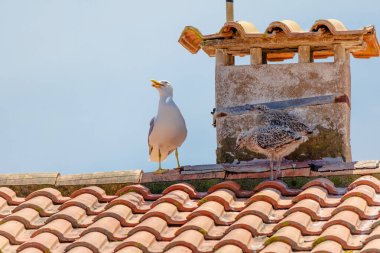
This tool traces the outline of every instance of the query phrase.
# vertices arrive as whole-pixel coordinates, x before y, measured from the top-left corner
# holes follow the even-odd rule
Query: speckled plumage
[[[259,122],[263,123],[265,125],[272,125],[283,126],[288,128],[295,132],[297,132],[303,134],[309,134],[313,133],[313,129],[302,122],[294,116],[282,110],[269,109],[267,106],[263,105],[259,105],[254,108],[259,112]]]

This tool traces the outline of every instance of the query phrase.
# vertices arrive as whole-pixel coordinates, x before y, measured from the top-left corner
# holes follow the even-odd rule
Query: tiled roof
[[[339,188],[326,178],[315,179],[307,183],[300,189],[291,189],[282,181],[265,181],[245,191],[237,182],[225,181],[209,188],[207,192],[198,192],[191,184],[179,183],[168,186],[161,194],[152,194],[149,189],[139,184],[126,186],[111,195],[107,195],[104,190],[96,186],[86,187],[75,191],[69,196],[63,196],[57,189],[47,188],[34,191],[24,198],[16,196],[15,192],[6,187],[0,187],[0,252],[42,253],[47,252],[67,252],[71,253],[114,252],[122,253],[129,252],[226,252],[230,253],[251,252],[287,252],[380,252],[380,181],[372,176],[362,176],[345,188]]]
[[[280,61],[293,58],[299,46],[311,46],[314,58],[325,58],[330,56],[334,56],[334,46],[338,44],[344,45],[352,54],[356,58],[363,58],[376,57],[380,56],[380,48],[379,43],[376,37],[376,32],[374,26],[369,26],[356,30],[348,30],[341,21],[334,19],[322,19],[315,22],[308,32],[304,30],[294,21],[290,20],[276,21],[271,23],[263,33],[259,31],[254,24],[245,21],[231,22],[227,22],[216,34],[203,35],[197,28],[190,26],[185,27],[179,39],[179,43],[191,53],[197,53],[201,48],[210,56],[215,56],[216,49],[226,49],[228,54],[242,56],[250,54],[250,48],[262,48],[267,55],[268,60],[273,61]]]

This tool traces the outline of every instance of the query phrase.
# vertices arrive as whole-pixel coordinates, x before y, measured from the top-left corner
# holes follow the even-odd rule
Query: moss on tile
[[[308,141],[300,145],[296,151],[290,155],[286,157],[286,159],[298,161],[311,160],[317,160],[321,159],[325,157],[341,157],[345,160],[343,149],[343,135],[338,132],[338,130],[331,128],[325,128],[319,125],[316,129],[320,132],[316,136],[310,137]]]
[[[194,186],[198,191],[207,192],[207,191],[210,187],[219,183],[223,181],[222,179],[205,179],[201,180],[197,180],[181,181],[161,182],[144,183],[143,185],[149,188],[152,193],[161,193],[168,187],[174,184],[181,183],[183,182],[188,183]]]
[[[236,144],[236,138],[226,137],[228,138],[223,139],[220,145],[216,152],[217,159],[217,163],[231,163],[236,159],[240,161],[248,161],[253,159],[254,158],[264,158],[266,157],[262,155],[251,151],[245,148],[240,150],[235,150]]]

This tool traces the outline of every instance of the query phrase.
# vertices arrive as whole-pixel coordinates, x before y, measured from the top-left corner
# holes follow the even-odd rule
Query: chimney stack
[[[321,19],[316,21],[310,29],[304,30],[293,20],[274,21],[261,33],[254,24],[244,21],[234,21],[233,12],[233,0],[226,0],[226,17],[227,21],[217,33],[204,35],[196,27],[186,26],[179,39],[180,44],[193,54],[202,49],[205,53],[216,60],[215,77],[216,107],[213,111],[213,124],[216,128],[217,142],[217,163],[230,163],[236,161],[249,161],[263,156],[249,150],[235,150],[236,138],[242,132],[266,124],[261,119],[257,105],[265,105],[271,109],[284,110],[315,130],[313,135],[295,151],[285,158],[292,160],[317,160],[325,158],[337,158],[347,162],[351,162],[350,127],[351,105],[351,88],[350,57],[366,59],[380,56],[380,46],[374,26],[367,26],[361,29],[349,30],[337,19]],[[235,66],[235,57],[250,57],[250,64]],[[292,59],[298,54],[298,63],[288,62],[281,64],[270,64],[270,62],[279,62]],[[315,60],[327,58],[332,60],[321,62]]]

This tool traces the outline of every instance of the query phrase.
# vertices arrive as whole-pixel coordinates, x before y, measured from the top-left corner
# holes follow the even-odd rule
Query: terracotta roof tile
[[[96,196],[92,194],[88,193],[82,193],[84,194],[77,195],[77,196],[62,204],[59,208],[59,210],[62,210],[70,206],[77,206],[85,210],[87,214],[98,214],[104,211],[105,204],[101,204]]]
[[[281,192],[273,188],[265,188],[267,189],[263,189],[257,193],[256,193],[251,197],[247,200],[247,204],[262,200],[267,202],[271,204],[277,209],[284,208],[289,208],[293,205],[292,204],[291,198],[282,196]]]
[[[326,252],[333,253],[342,253],[343,251],[342,245],[334,241],[327,240],[317,245],[312,251],[312,253],[328,253]]]
[[[254,236],[265,235],[269,235],[273,234],[274,224],[265,224],[262,219],[258,216],[254,215],[245,215],[232,224],[227,230],[226,232],[229,232],[235,229],[242,228],[248,231]]]
[[[78,246],[76,247],[75,247],[67,251],[69,253],[92,253],[94,252],[90,249],[86,247],[82,246]]]
[[[16,212],[25,208],[31,208],[35,210],[39,213],[40,216],[46,217],[58,212],[58,207],[53,205],[53,201],[49,197],[43,196],[38,196],[31,198],[28,200],[17,206],[12,212]]]
[[[343,194],[347,191],[343,188],[337,188],[331,181],[326,178],[317,178],[319,179],[315,179],[305,184],[301,189],[304,190],[313,186],[318,186],[323,188],[327,190],[328,193],[334,195]]]
[[[147,219],[146,219],[136,226],[129,231],[128,236],[132,235],[140,231],[144,231],[148,232],[152,234],[159,240],[169,241],[173,239],[174,239],[176,231],[180,228],[176,227],[169,227],[167,222],[163,219],[158,217],[151,217]]]
[[[134,213],[145,213],[151,209],[150,203],[148,203],[144,200],[143,196],[138,193],[134,192],[129,192],[115,199],[109,203],[106,207],[106,209],[107,209],[115,205],[117,205],[121,204],[127,206],[132,209]]]
[[[25,227],[29,229],[33,229],[38,228],[44,225],[44,220],[46,219],[41,218],[39,214],[35,209],[29,208],[24,208],[2,219],[2,222],[12,221],[18,221],[24,224]]]
[[[202,199],[201,202],[214,201],[221,203],[226,211],[237,211],[242,210],[245,206],[245,205],[244,201],[238,200],[237,199],[234,192],[231,191],[227,189],[221,189],[216,191],[209,194]]]
[[[374,190],[375,188],[376,193],[380,193],[380,180],[372,176],[368,175],[364,176],[363,176],[357,179],[348,186],[348,190],[351,190],[359,186],[360,185],[366,185],[371,186]]]
[[[140,231],[136,233],[135,233],[122,242],[119,246],[116,247],[115,251],[117,252],[122,249],[129,246],[133,246],[138,248],[144,252],[149,252],[149,250],[153,245],[157,243],[155,236],[151,233],[144,231]]]
[[[145,214],[144,214],[140,220],[140,222],[151,217],[159,217],[167,221],[167,223],[172,224],[181,225],[185,223],[190,212],[179,212],[176,206],[170,203],[160,203],[154,207],[149,211]]]
[[[79,229],[74,229],[71,223],[68,221],[64,219],[55,219],[48,223],[44,226],[34,232],[31,236],[31,237],[35,237],[39,234],[47,232],[56,235],[59,239],[60,242],[72,242],[79,238],[80,236],[79,234],[81,230]]]
[[[118,250],[114,252],[121,253],[142,253],[144,252],[140,249],[136,247],[132,246],[128,246],[126,247],[125,247],[119,250]]]
[[[110,196],[106,195],[105,191],[101,188],[96,186],[92,186],[88,187],[82,188],[73,192],[70,197],[73,198],[74,198],[81,195],[85,193],[87,193],[91,194],[97,198],[99,202],[107,202],[112,200],[116,198],[116,196]]]
[[[20,244],[27,241],[29,238],[30,240],[30,235],[28,235],[27,231],[23,223],[22,223],[18,221],[8,221],[0,225],[0,235],[8,239],[10,243],[15,244]]]
[[[79,227],[85,227],[89,226],[92,222],[94,217],[93,216],[89,216],[86,214],[86,210],[80,207],[76,206],[70,206],[53,215],[47,219],[47,222],[50,222],[56,219],[64,219],[68,221],[72,224],[72,226],[76,228]]]
[[[33,248],[37,248],[37,249],[42,251],[43,252],[50,252],[56,250],[60,245],[58,237],[53,234],[49,233],[42,233],[24,243],[18,247],[17,252],[19,252],[24,249]]]
[[[108,208],[103,212],[98,215],[94,218],[94,222],[104,217],[112,217],[119,220],[120,223],[124,226],[132,226],[132,227],[138,224],[142,215],[142,214],[133,213],[131,209],[127,206],[121,204],[117,204],[112,206]]]
[[[18,252],[23,253],[44,253],[44,252],[36,248],[28,248],[24,249]],[[84,252],[82,253],[86,253],[88,252]],[[92,253],[91,250],[90,253]]]
[[[61,192],[56,189],[52,188],[45,188],[33,192],[29,194],[26,198],[26,200],[29,200],[38,196],[44,196],[48,198],[55,204],[61,204],[65,202],[71,198],[67,197],[63,197],[61,193]]]
[[[0,189],[0,251],[30,253],[53,252],[87,253],[94,252],[137,252],[220,252],[277,252],[322,252],[341,253],[345,251],[377,252],[380,242],[380,203],[379,199],[380,181],[367,175],[357,180],[346,189],[336,187],[326,179],[313,180],[300,189],[291,189],[283,182],[264,182],[249,190],[243,190],[237,182],[226,181],[212,187],[206,192],[198,192],[191,185],[182,183],[169,186],[160,194],[152,194],[148,188],[139,185],[127,186],[112,195],[107,194],[98,187],[87,187],[76,191],[70,196],[63,196],[57,189],[47,188],[33,192],[25,198],[18,198],[10,188]]]
[[[126,186],[117,191],[115,195],[120,196],[129,192],[135,192],[141,195],[142,195],[145,200],[155,200],[162,196],[162,194],[152,194],[148,188],[142,185],[130,185]]]
[[[172,191],[177,190],[181,190],[187,193],[191,198],[195,199],[199,199],[206,195],[205,193],[201,193],[197,192],[193,186],[189,184],[185,183],[181,183],[179,184],[175,184],[168,187],[163,191],[163,194],[167,194]]]
[[[253,202],[250,204],[238,214],[236,218],[239,219],[243,216],[246,215],[253,214],[259,216],[264,222],[269,223],[274,223],[278,222],[282,219],[283,219],[286,209],[275,209],[272,205],[272,204],[266,201],[263,201],[260,200]]]
[[[318,220],[322,221],[323,220],[327,220],[332,217],[332,212],[337,209],[331,208],[322,208],[318,202],[314,200],[310,199],[304,199],[298,202],[286,211],[285,216],[287,216],[295,212],[302,212],[307,214],[314,220]]]
[[[220,203],[215,201],[211,201],[203,203],[202,203],[200,207],[199,207],[194,211],[188,215],[187,219],[192,219],[198,216],[207,216],[213,219],[216,224],[221,225],[228,225],[232,224],[235,220],[235,219],[238,214],[238,212],[226,212],[224,208],[223,204]]]
[[[292,251],[292,249],[290,245],[286,243],[282,242],[275,242],[270,244],[261,251],[259,252],[266,253],[291,253]]]
[[[125,239],[128,235],[122,231],[120,222],[116,219],[111,217],[105,217],[98,220],[91,225],[87,228],[81,233],[81,236],[94,232],[99,232],[107,236],[108,240],[111,241],[119,241]]]
[[[335,207],[339,205],[340,201],[340,197],[335,195],[330,195],[328,194],[328,190],[322,187],[318,186],[311,186],[303,191],[293,199],[293,202],[298,202],[304,199],[311,199],[317,201],[320,205],[322,207]]]
[[[218,253],[241,253],[244,251],[241,248],[235,245],[226,245],[221,247],[214,252]]]
[[[380,251],[380,239],[376,239],[369,242],[369,243],[365,245],[365,246],[361,252],[362,253],[379,253]]]
[[[298,195],[301,191],[302,190],[294,189],[289,189],[285,183],[281,181],[264,181],[257,185],[254,190],[256,192],[258,192],[264,189],[271,188],[275,189],[279,191],[280,191],[283,196],[294,196]]]
[[[0,197],[5,199],[9,205],[17,205],[25,201],[25,200],[26,199],[17,197],[15,192],[9,188],[7,187],[0,187]]]
[[[173,204],[177,207],[179,211],[192,211],[196,209],[197,207],[197,201],[193,200],[191,200],[189,195],[185,191],[179,190],[174,190],[169,192],[159,199],[155,201],[152,205],[152,207],[154,207],[160,203],[164,203],[165,202]]]
[[[70,250],[75,248],[78,247],[85,247],[89,249],[93,252],[100,253],[105,247],[109,242],[107,239],[107,236],[99,232],[91,232],[86,234],[82,237],[71,244],[66,248],[66,250]]]

